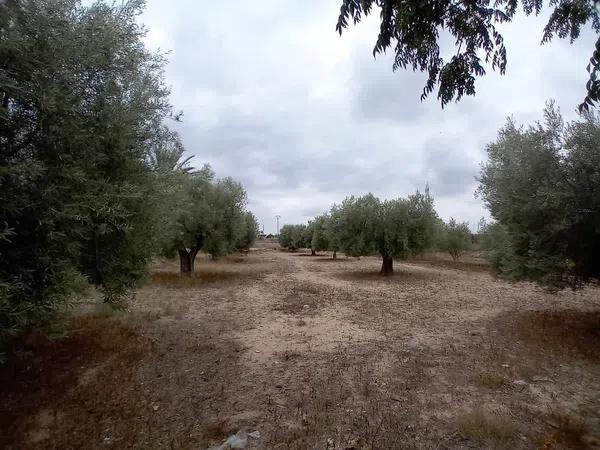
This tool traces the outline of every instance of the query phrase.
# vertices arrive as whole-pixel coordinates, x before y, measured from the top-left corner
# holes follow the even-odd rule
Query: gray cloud
[[[432,186],[439,195],[445,197],[452,197],[463,194],[467,191],[472,191],[476,182],[474,175],[478,170],[478,164],[464,152],[463,143],[458,137],[448,139],[431,139],[425,145],[423,150],[424,170],[427,179],[431,180]]]
[[[376,15],[339,37],[334,29],[340,5],[335,1],[282,2],[278,0],[239,0],[233,9],[231,2],[200,3],[190,0],[181,0],[166,7],[164,2],[149,0],[147,10],[142,19],[149,29],[148,45],[171,51],[166,76],[172,87],[172,103],[185,112],[183,124],[175,124],[196,164],[210,163],[219,176],[232,176],[246,185],[250,206],[269,233],[275,230],[275,214],[281,214],[283,223],[305,221],[348,196],[370,192],[385,198],[407,195],[429,183],[441,216],[476,222],[485,213],[482,203],[473,197],[479,163],[485,158],[484,145],[493,139],[508,114],[523,122],[540,118],[544,102],[553,96],[570,118],[583,90],[586,65],[592,41],[587,33],[572,47],[562,40],[538,48],[544,19],[519,19],[504,29],[509,53],[509,66],[505,78],[493,73],[477,82],[478,95],[441,109],[434,96],[422,103],[419,98],[425,81],[423,74],[404,71],[392,72],[392,57],[389,53],[374,60],[371,54],[377,31]]]

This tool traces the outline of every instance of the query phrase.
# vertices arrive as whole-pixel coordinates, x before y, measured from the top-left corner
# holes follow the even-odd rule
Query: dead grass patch
[[[204,270],[199,272],[195,272],[192,276],[181,276],[178,272],[156,271],[151,274],[151,280],[153,284],[161,285],[169,287],[182,288],[192,288],[206,284],[217,283],[241,277],[241,274],[235,272],[225,271]]]
[[[286,295],[279,302],[274,305],[273,310],[292,315],[315,315],[323,303],[323,289],[308,283],[300,283],[292,286]]]
[[[456,417],[456,429],[460,436],[465,439],[481,442],[489,441],[502,442],[506,442],[514,437],[516,430],[515,424],[508,418],[498,413],[491,412],[482,408],[478,407],[463,412]]]
[[[489,372],[483,372],[479,374],[477,379],[479,384],[485,387],[490,388],[497,388],[503,386],[507,384],[506,378],[501,375]]]
[[[335,260],[334,258],[330,256],[318,255],[319,256],[314,259],[315,262],[321,262],[325,263],[329,262],[334,263],[346,263],[355,261],[354,259],[350,259],[345,257],[342,257],[338,256]]]
[[[302,357],[302,353],[292,350],[287,350],[278,354],[279,359],[283,360],[284,361],[288,361],[300,358]]]
[[[53,448],[77,447],[76,439],[81,438],[85,442],[86,436],[74,436],[81,420],[94,424],[101,410],[107,414],[121,414],[125,417],[137,414],[137,398],[132,375],[138,362],[151,348],[149,341],[118,319],[99,316],[80,316],[74,318],[66,337],[55,340],[28,340],[24,342],[23,349],[4,367],[0,376],[0,410],[5,411],[0,416],[0,429],[4,430],[0,438],[0,448],[46,448],[51,438]],[[61,429],[60,437],[53,433],[53,429]],[[59,409],[69,414],[58,413]]]
[[[208,441],[221,441],[231,434],[231,431],[228,427],[226,419],[221,419],[210,422],[204,428],[203,438]]]
[[[491,268],[489,263],[485,258],[477,257],[471,252],[467,252],[457,261],[453,261],[451,257],[448,253],[428,253],[417,257],[409,258],[406,262],[416,264],[464,271],[483,272],[490,272]]]
[[[521,314],[517,319],[516,325],[520,337],[526,342],[554,353],[592,359],[600,359],[600,311],[587,311],[564,309],[566,310],[542,311],[531,311]]]
[[[404,370],[382,383],[382,376],[389,368],[377,358],[371,359],[373,349],[366,346],[357,354],[346,347],[339,347],[328,360],[326,364],[302,366],[303,361],[295,361],[303,370],[301,389],[289,389],[288,394],[288,407],[284,410],[276,407],[272,408],[270,420],[275,426],[274,432],[270,434],[271,439],[264,448],[311,449],[369,449],[424,448],[423,436],[417,438],[414,432],[419,416],[406,410],[406,406],[416,400],[417,388],[426,377],[416,374],[408,380]],[[427,435],[429,443],[435,442],[441,436],[436,433]],[[295,413],[291,418],[289,412]]]
[[[491,269],[488,263],[482,262],[453,261],[430,259],[411,259],[406,262],[420,265],[424,265],[432,267],[437,267],[445,269],[452,269],[464,271],[479,272],[491,272]]]
[[[593,440],[589,434],[589,428],[585,421],[580,418],[565,414],[552,413],[547,422],[550,427],[549,433],[539,439],[540,449],[549,450],[559,449],[570,450],[584,450],[596,448],[600,445],[600,441],[593,442]]]

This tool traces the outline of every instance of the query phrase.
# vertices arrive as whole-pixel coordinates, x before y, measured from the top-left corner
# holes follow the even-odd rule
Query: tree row
[[[313,256],[318,251],[327,250],[332,251],[334,260],[339,250],[350,256],[364,256],[378,254],[382,257],[381,275],[390,275],[394,273],[393,264],[394,259],[403,260],[411,256],[419,255],[436,244],[450,253],[455,260],[470,247],[471,234],[467,223],[460,224],[453,220],[446,224],[440,220],[434,208],[432,197],[427,187],[424,193],[417,192],[409,197],[383,201],[371,194],[359,197],[348,197],[339,205],[333,205],[329,212],[317,217],[306,225],[284,225],[281,230],[279,240],[281,246],[288,249],[310,248]]]
[[[179,254],[182,273],[192,274],[195,256],[201,249],[215,257],[250,246],[258,231],[255,217],[246,210],[246,194],[242,186],[230,178],[217,179],[208,166],[196,172],[181,160],[184,150],[178,136],[164,124],[179,117],[172,112],[163,78],[164,56],[149,51],[143,46],[144,29],[137,21],[143,3],[137,1],[109,4],[98,2],[86,7],[76,0],[0,3],[0,235],[0,359],[4,345],[22,330],[52,321],[56,310],[60,310],[91,284],[98,286],[107,301],[121,304],[146,273],[153,256]]]

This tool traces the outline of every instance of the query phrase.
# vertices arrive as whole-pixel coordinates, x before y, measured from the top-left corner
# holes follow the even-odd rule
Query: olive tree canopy
[[[406,198],[382,201],[371,194],[356,198],[350,197],[344,200],[339,209],[339,231],[338,235],[341,249],[348,255],[353,256],[371,255],[377,253],[382,256],[381,275],[393,275],[393,258],[405,259],[412,255],[422,253],[430,244],[432,238],[434,222],[437,216],[433,207],[433,201],[427,188],[425,194],[417,193]]]
[[[494,227],[494,235],[501,236],[502,247],[493,252],[499,274],[512,279],[529,279],[553,288],[574,287],[600,276],[600,116],[589,111],[578,120],[565,126],[559,112],[550,103],[546,108],[544,122],[528,128],[519,127],[511,120],[500,130],[497,140],[487,146],[488,160],[482,167],[479,192],[498,225]]]

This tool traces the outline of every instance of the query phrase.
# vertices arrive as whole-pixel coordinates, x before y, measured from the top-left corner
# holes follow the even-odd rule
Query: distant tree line
[[[170,119],[178,120],[168,101],[169,90],[163,81],[164,56],[148,51],[143,44],[144,29],[136,22],[144,2],[137,0],[109,4],[98,2],[83,7],[78,0],[52,1],[10,1],[0,3],[0,355],[11,338],[29,327],[50,321],[55,313],[91,284],[98,286],[107,302],[121,305],[146,273],[152,256],[179,254],[182,273],[192,274],[196,254],[201,250],[215,256],[250,247],[258,231],[256,219],[246,209],[246,194],[241,185],[228,178],[217,180],[208,166],[196,172],[182,159],[184,150],[178,136],[164,124]]]
[[[282,228],[279,240],[282,247],[292,250],[300,248],[310,248],[313,255],[318,251],[328,250],[333,252],[333,259],[340,250],[350,256],[364,256],[378,254],[382,257],[381,275],[390,275],[394,273],[393,265],[394,259],[403,260],[422,253],[439,242],[456,260],[470,245],[470,233],[466,224],[457,224],[453,219],[447,224],[440,220],[434,208],[433,199],[427,187],[424,193],[417,192],[409,197],[383,201],[371,194],[360,197],[348,197],[339,205],[333,205],[329,212],[315,218],[306,225],[286,225]],[[463,237],[466,228],[468,238]]]

